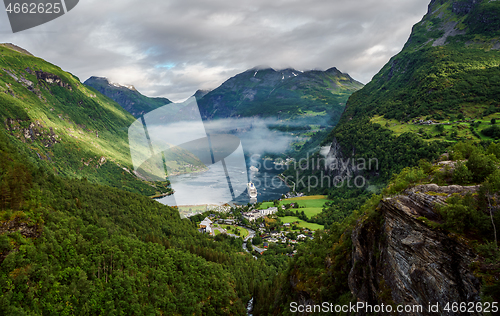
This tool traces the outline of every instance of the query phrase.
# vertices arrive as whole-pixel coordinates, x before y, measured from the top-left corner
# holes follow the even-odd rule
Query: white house
[[[271,215],[276,213],[278,209],[276,208],[278,207],[273,207],[263,210],[261,210],[259,211],[262,216],[266,216]]]
[[[200,230],[207,233],[212,234],[213,230],[213,224],[211,220],[207,217],[200,223]]]

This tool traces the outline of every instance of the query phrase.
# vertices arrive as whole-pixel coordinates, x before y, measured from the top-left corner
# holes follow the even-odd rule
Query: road
[[[250,253],[251,252],[247,249],[246,242],[251,239],[255,236],[255,231],[249,228],[241,226],[238,225],[238,227],[245,229],[250,233],[242,240],[244,241],[242,245],[243,248],[246,252]],[[237,238],[241,238],[242,237],[228,232],[224,228],[220,227],[217,227],[213,229],[216,230],[217,230],[221,233],[223,233],[229,236]],[[252,256],[256,259],[258,258],[256,256]]]

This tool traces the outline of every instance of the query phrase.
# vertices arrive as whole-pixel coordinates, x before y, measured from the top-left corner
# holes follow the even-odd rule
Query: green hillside
[[[245,117],[255,116],[264,117],[274,116],[280,119],[287,119],[301,117],[325,116],[325,112],[338,119],[349,96],[364,85],[352,79],[348,74],[342,73],[335,68],[324,71],[309,71],[303,72],[292,69],[278,70],[267,68],[265,69],[250,69],[228,80],[215,90],[209,92],[198,101],[203,116],[207,118]]]
[[[339,145],[344,158],[378,158],[380,167],[365,174],[374,181],[385,183],[392,175],[407,166],[415,166],[420,159],[433,159],[449,145],[461,140],[493,140],[496,134],[494,130],[485,130],[491,127],[491,120],[500,118],[500,34],[498,30],[500,3],[492,1],[440,1],[431,1],[428,12],[421,21],[414,26],[408,41],[400,53],[394,56],[374,77],[372,81],[349,98],[344,114],[335,129],[323,141],[322,145]]]
[[[45,167],[55,173],[70,178],[85,178],[91,182],[120,188],[130,191],[150,195],[168,192],[167,183],[149,183],[139,180],[133,173],[128,144],[128,127],[136,119],[116,103],[94,90],[83,85],[78,78],[43,60],[13,45],[3,43],[0,47],[0,113],[2,128],[6,130],[15,143],[18,150],[34,164]]]
[[[394,130],[400,126],[412,125],[423,129],[419,136],[425,140],[429,126],[417,126],[420,120],[432,120],[436,123],[451,123],[450,128],[445,128],[443,135],[435,135],[431,132],[430,138],[453,141],[468,138],[478,140],[483,138],[478,134],[500,110],[500,32],[498,27],[499,21],[500,3],[491,1],[431,1],[428,12],[421,21],[414,26],[410,38],[401,52],[392,58],[374,77],[372,81],[350,98],[343,118],[328,140],[335,137],[348,148],[359,147],[354,139],[349,144],[344,135],[356,125],[379,124],[383,129]],[[467,123],[466,127],[473,132],[468,135],[460,132],[460,122]],[[377,122],[366,123],[366,117],[371,119],[379,115],[385,119]],[[478,125],[471,125],[472,121],[480,121]]]
[[[429,185],[434,188],[444,187],[457,189],[453,195],[429,191],[426,198],[433,200],[441,196],[445,203],[426,205],[432,209],[428,216],[415,215],[415,220],[431,230],[430,234],[422,230],[417,234],[408,235],[407,238],[417,238],[423,235],[430,240],[433,234],[444,236],[472,248],[475,259],[467,269],[471,270],[471,276],[478,278],[478,285],[481,290],[479,302],[497,302],[500,298],[500,288],[498,263],[500,259],[495,231],[500,225],[500,214],[491,201],[498,201],[500,189],[500,148],[498,144],[483,145],[459,142],[449,150],[451,164],[447,166],[423,162],[417,167],[405,168],[391,179],[380,195],[373,195],[363,203],[351,208],[351,213],[347,217],[332,224],[328,231],[318,231],[312,241],[300,248],[289,267],[275,282],[276,291],[270,297],[257,297],[260,302],[266,302],[258,306],[257,313],[280,315],[296,315],[290,309],[291,304],[307,297],[311,305],[325,302],[336,305],[346,305],[359,303],[359,297],[351,293],[358,284],[353,283],[352,276],[358,272],[361,276],[360,285],[371,284],[372,280],[377,280],[378,287],[364,287],[368,293],[357,293],[371,298],[370,304],[398,305],[404,303],[391,292],[396,286],[388,281],[400,267],[387,264],[387,259],[395,260],[400,253],[384,248],[390,230],[401,232],[401,228],[390,226],[394,210],[385,209],[383,201],[391,198],[404,201],[408,208],[417,209],[423,205],[413,205],[404,199],[409,190],[418,186]],[[431,291],[443,290],[444,285],[425,284],[415,273],[409,286],[402,288],[407,292],[419,294],[423,284]],[[422,252],[417,248],[419,255],[434,264],[439,260],[455,260],[466,253],[458,253],[454,259],[437,257],[435,253]],[[470,302],[477,293],[468,292],[464,285],[459,285],[463,297],[453,297],[455,302]],[[369,250],[372,261],[363,261],[359,256],[360,246]],[[474,194],[463,192],[463,185],[473,189],[476,184],[478,189]],[[398,218],[398,224],[403,225],[408,217]],[[376,271],[371,270],[376,263],[380,268]],[[449,248],[451,243],[440,240]],[[370,236],[368,232],[376,232],[375,237]],[[355,249],[354,239],[359,243]]]
[[[137,118],[157,108],[172,102],[166,98],[151,98],[143,95],[132,86],[126,86],[110,83],[107,78],[95,77],[91,77],[84,82],[85,85],[95,89],[104,95],[110,98],[116,102],[135,117]]]
[[[0,131],[0,315],[244,315],[246,302],[254,295],[267,290],[277,272],[276,267],[268,266],[263,260],[255,261],[250,254],[242,253],[242,240],[221,236],[215,238],[199,233],[188,219],[181,220],[178,211],[143,196],[114,188],[92,184],[85,180],[68,179],[56,176],[50,170],[31,164],[19,153],[17,143],[11,141],[4,131]]]

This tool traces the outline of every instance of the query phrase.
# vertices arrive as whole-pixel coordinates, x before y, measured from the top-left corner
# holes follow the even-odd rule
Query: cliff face
[[[371,304],[387,304],[422,305],[426,307],[430,304],[439,303],[442,309],[448,302],[478,302],[481,283],[472,273],[470,266],[478,257],[459,237],[432,229],[422,221],[421,217],[440,219],[435,209],[437,204],[446,204],[445,199],[455,193],[463,195],[469,192],[473,193],[477,191],[477,186],[464,187],[455,185],[442,187],[431,184],[417,186],[407,190],[400,195],[382,200],[378,207],[379,215],[378,221],[359,222],[352,235],[353,247],[353,266],[349,275],[349,287],[358,300]],[[415,313],[407,315],[432,315],[425,308],[423,313]],[[459,315],[459,313],[451,313],[441,310],[441,315]]]
[[[333,179],[333,185],[336,185],[341,182],[345,179],[351,179],[355,177],[360,171],[356,165],[356,161],[353,157],[355,152],[354,146],[351,155],[345,154],[343,149],[335,137],[330,145],[330,149],[328,153],[325,158],[326,166],[326,170]]]

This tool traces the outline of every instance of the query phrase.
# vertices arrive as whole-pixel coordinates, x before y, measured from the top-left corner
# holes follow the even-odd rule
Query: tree
[[[453,174],[453,182],[458,184],[463,185],[470,183],[472,179],[472,174],[467,167],[465,163],[461,162],[458,162],[455,167]]]
[[[492,118],[490,122],[491,122],[492,125],[495,125],[496,123],[496,119],[494,118]]]
[[[262,243],[262,238],[259,236],[255,236],[252,240],[252,244],[254,245],[258,245]]]

